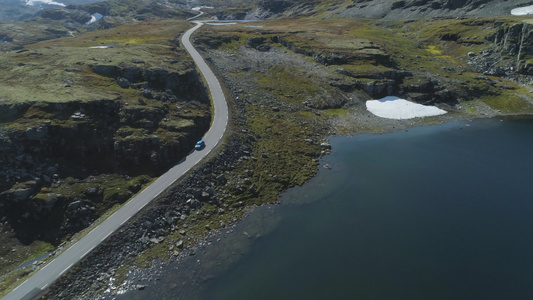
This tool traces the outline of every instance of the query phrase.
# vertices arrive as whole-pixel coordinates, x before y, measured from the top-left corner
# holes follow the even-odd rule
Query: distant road
[[[210,128],[203,138],[206,144],[205,148],[201,151],[195,151],[190,154],[180,163],[161,176],[107,219],[69,248],[63,252],[3,298],[2,300],[24,300],[34,298],[77,263],[151,201],[186,173],[212,151],[221,140],[226,130],[228,119],[228,109],[225,97],[220,84],[215,75],[189,41],[191,34],[203,24],[199,23],[184,34],[182,38],[182,44],[191,55],[207,82],[211,93],[213,103],[213,120]]]

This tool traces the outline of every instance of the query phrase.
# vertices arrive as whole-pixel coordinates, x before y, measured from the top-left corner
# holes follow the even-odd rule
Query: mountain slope
[[[325,18],[382,18],[392,20],[408,19],[430,17],[452,17],[475,16],[483,17],[496,16],[506,16],[511,15],[511,10],[518,7],[532,5],[533,1],[529,0],[502,1],[498,0],[431,0],[427,1],[415,0],[315,0],[304,1],[284,0],[261,0],[249,1],[235,0],[224,2],[217,0],[207,0],[200,3],[216,7],[215,15],[220,18],[238,18],[257,19],[287,17],[310,16]],[[226,14],[220,11],[224,10]]]

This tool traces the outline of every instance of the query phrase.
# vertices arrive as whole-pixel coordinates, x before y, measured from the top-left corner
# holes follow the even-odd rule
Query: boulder
[[[332,148],[331,144],[326,142],[324,142],[320,144],[320,147],[324,149],[328,149],[328,150]]]
[[[93,68],[93,70],[94,72],[99,75],[109,77],[117,77],[119,74],[119,69],[117,66],[107,65],[98,65]]]
[[[123,77],[130,81],[131,82],[137,82],[142,80],[143,78],[142,70],[139,67],[135,66],[129,66],[123,69]]]
[[[129,88],[131,84],[129,80],[123,77],[119,77],[117,80],[117,84],[122,88]]]

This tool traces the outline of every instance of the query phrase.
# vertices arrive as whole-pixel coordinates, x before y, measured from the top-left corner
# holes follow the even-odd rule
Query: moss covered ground
[[[224,205],[206,204],[187,219],[175,225],[179,228],[186,228],[186,232],[170,231],[165,238],[117,270],[117,284],[124,280],[129,266],[148,267],[155,258],[168,258],[177,250],[176,243],[181,240],[185,247],[194,246],[201,238],[241,218],[248,206],[275,202],[281,192],[290,187],[303,184],[317,172],[318,158],[328,151],[319,145],[331,134],[351,134],[365,132],[380,132],[460,118],[502,114],[528,114],[533,112],[533,103],[527,88],[508,79],[476,73],[468,64],[468,52],[479,53],[494,46],[486,37],[496,33],[500,22],[509,25],[526,21],[522,18],[488,18],[472,20],[426,20],[387,22],[372,20],[326,20],[310,19],[263,21],[252,24],[263,28],[251,27],[247,24],[203,28],[197,35],[197,40],[220,74],[227,76],[225,83],[233,88],[228,94],[240,107],[234,107],[233,116],[246,115],[241,125],[234,121],[232,131],[246,134],[251,140],[247,155],[234,164],[227,174],[227,182],[220,192],[224,197]],[[182,51],[175,55],[167,42],[178,31],[190,26],[182,22],[166,21],[160,23],[129,25],[81,35],[76,38],[48,41],[28,46],[24,52],[12,53],[0,66],[16,72],[4,78],[6,101],[22,96],[7,84],[28,75],[28,82],[35,80],[38,84],[29,84],[25,97],[47,97],[58,102],[73,96],[64,91],[62,80],[67,76],[74,82],[79,81],[82,86],[75,97],[90,100],[91,96],[138,98],[138,91],[123,91],[107,78],[91,74],[88,66],[97,62],[120,64],[139,58],[147,63],[157,65],[162,59],[178,58],[177,68],[189,67]],[[410,73],[397,84],[403,89],[426,84],[430,78],[453,93],[453,103],[436,103],[449,109],[448,116],[409,121],[382,120],[370,115],[364,108],[364,102],[372,97],[362,90],[363,84],[386,81],[387,72]],[[111,178],[104,189],[106,198],[113,199],[120,196],[131,182],[141,178]],[[273,49],[262,54],[248,45],[248,38],[264,37],[264,43]],[[63,193],[82,191],[89,185],[67,177],[68,188]],[[184,120],[167,120],[162,124],[169,129],[192,125]],[[245,61],[242,67],[228,64],[230,57]],[[52,66],[34,67],[37,56]],[[52,84],[38,79],[45,72],[50,72]],[[63,69],[74,65],[82,71],[66,74]],[[46,87],[55,92],[40,95],[37,89]],[[111,45],[109,49],[92,49],[88,46]],[[141,134],[134,128],[124,127],[134,135]],[[272,61],[284,56],[290,57],[286,60]],[[325,105],[316,105],[323,98]]]
[[[132,25],[128,24],[110,29],[84,33],[73,37],[49,40],[27,45],[23,50],[0,53],[0,103],[11,103],[23,101],[36,101],[59,102],[76,100],[87,101],[104,98],[109,99],[142,97],[139,90],[119,88],[114,79],[98,75],[93,72],[94,65],[132,66],[132,61],[139,61],[138,66],[156,68],[161,66],[170,71],[186,72],[192,68],[191,61],[187,56],[183,49],[176,49],[176,45],[169,41],[177,38],[178,34],[190,26],[187,22],[176,20],[161,20]],[[89,48],[98,46],[107,46],[110,48]]]
[[[144,140],[156,135],[162,143],[173,144],[187,132],[194,132],[195,120],[209,115],[209,109],[197,104],[181,103],[170,106],[154,99],[145,97],[140,89],[120,88],[115,79],[96,74],[93,69],[95,65],[108,65],[120,67],[135,65],[143,69],[163,68],[169,72],[184,74],[194,72],[194,66],[184,50],[176,42],[181,33],[192,26],[184,20],[170,19],[123,25],[109,29],[82,33],[70,37],[34,42],[30,35],[39,33],[38,28],[29,32],[23,49],[16,51],[0,52],[0,103],[4,108],[0,117],[0,126],[3,131],[23,131],[47,122],[48,126],[67,129],[73,126],[93,126],[99,130],[111,130],[100,127],[98,122],[123,122],[113,138],[119,141],[128,140],[135,141]],[[115,173],[108,161],[72,161],[67,158],[58,158],[57,163],[63,171],[74,164],[78,166],[62,173],[60,178],[52,184],[45,184],[36,191],[32,201],[47,201],[61,194],[61,199],[85,199],[95,207],[94,216],[99,217],[115,205],[124,203],[141,188],[151,181],[159,173],[152,166],[140,165]],[[140,123],[128,123],[123,120],[107,120],[102,116],[89,116],[93,120],[75,120],[70,117],[74,111],[68,110],[50,110],[50,103],[89,103],[100,98],[118,102],[119,106],[144,111],[148,115],[151,109],[156,112],[164,111],[166,115],[158,128],[140,128]],[[5,274],[23,262],[54,249],[52,244],[37,239],[31,243],[20,241],[17,232],[13,232],[10,227],[1,225],[0,241],[3,246],[0,250],[0,274]],[[29,108],[13,115],[8,107],[28,102]],[[1,24],[2,29],[22,30],[23,25],[15,24]],[[87,198],[87,188],[98,188],[98,194]],[[183,95],[190,100],[204,101],[201,95]],[[1,279],[11,282],[14,273]],[[109,48],[89,48],[94,46],[109,46]],[[143,99],[143,105],[138,104],[139,99]],[[57,246],[57,241],[52,242]]]
[[[206,205],[196,212],[193,219],[187,221],[187,237],[177,232],[170,233],[165,241],[149,249],[130,263],[140,267],[147,267],[154,258],[172,255],[176,241],[183,240],[187,246],[194,246],[200,239],[214,230],[223,230],[223,225],[240,218],[244,206],[274,203],[281,192],[290,187],[303,184],[317,172],[319,156],[326,152],[318,144],[331,133],[350,134],[365,132],[381,132],[441,122],[452,119],[485,116],[487,111],[512,114],[533,112],[532,100],[526,88],[507,79],[479,74],[471,69],[467,62],[468,52],[480,52],[494,45],[483,38],[494,34],[497,28],[486,25],[496,22],[522,22],[516,19],[489,19],[483,20],[426,20],[383,23],[371,20],[322,20],[310,19],[263,21],[254,23],[252,28],[247,24],[207,27],[197,34],[197,42],[207,50],[203,53],[214,61],[213,66],[229,78],[227,82],[237,90],[235,102],[242,103],[246,121],[240,130],[254,137],[248,157],[234,165],[223,193],[230,196],[225,199],[225,212],[220,214],[217,206]],[[371,98],[360,90],[360,83],[372,82],[389,71],[413,73],[403,79],[402,86],[418,85],[434,78],[454,93],[457,104],[454,108],[447,106],[448,116],[404,121],[377,120],[364,110],[364,101]],[[339,107],[316,109],[304,104],[317,95],[326,98],[337,98],[343,95],[349,100]],[[248,44],[248,38],[265,38],[264,43],[274,48],[268,53],[286,53],[289,58],[272,63],[276,55],[260,54]],[[332,53],[349,58],[337,64],[330,65],[319,62],[316,57]],[[340,82],[355,87],[355,91],[343,91],[330,82]],[[124,266],[117,271],[121,280],[125,279],[128,267]],[[447,40],[446,35],[457,33],[459,39]],[[294,57],[299,55],[303,62],[296,64]],[[341,74],[340,69],[352,75],[348,77]],[[248,60],[255,55],[257,60]]]

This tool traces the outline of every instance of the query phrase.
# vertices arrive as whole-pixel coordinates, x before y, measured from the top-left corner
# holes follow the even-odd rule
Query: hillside
[[[118,21],[111,29],[90,30],[81,26],[66,37],[54,39],[57,35],[63,35],[64,31],[54,31],[52,26],[59,28],[65,24],[63,20],[45,21],[40,17],[23,22],[0,24],[4,34],[14,37],[0,53],[0,218],[1,246],[0,273],[5,273],[30,257],[53,248],[93,222],[115,205],[123,203],[156,177],[185,156],[208,128],[211,120],[210,102],[203,84],[190,58],[176,40],[190,25],[186,21],[150,17],[151,21],[126,24]],[[40,36],[41,30],[51,35]]]
[[[178,41],[181,34],[192,25],[184,20],[196,14],[186,8],[207,4],[206,18],[231,19],[263,19],[257,22],[218,26],[207,25],[194,34],[194,42],[221,79],[233,110],[230,133],[220,152],[127,224],[126,234],[119,232],[49,292],[48,299],[69,299],[80,294],[92,299],[103,289],[124,283],[130,268],[150,266],[153,258],[193,254],[202,238],[239,220],[250,206],[275,202],[280,193],[290,187],[303,184],[316,173],[320,156],[329,153],[328,136],[339,134],[377,133],[475,117],[502,117],[533,113],[533,99],[530,94],[533,71],[533,21],[528,17],[512,17],[509,10],[532,1],[411,1],[275,0],[271,1],[213,0],[198,1],[114,0],[43,11],[25,21],[0,24],[0,150],[0,176],[0,211],[2,239],[0,270],[6,272],[26,259],[51,250],[127,199],[185,155],[210,125],[210,102],[201,78]],[[447,112],[444,116],[398,120],[380,118],[367,111],[365,101],[387,96],[398,96],[420,104],[437,106]],[[0,282],[4,288],[36,265]],[[106,17],[86,25],[95,12]]]
[[[377,18],[391,20],[436,17],[476,17],[507,16],[511,15],[511,10],[517,7],[533,4],[530,0],[503,1],[497,0],[432,0],[428,1],[410,0],[312,0],[306,1],[284,0],[274,0],[268,1],[258,0],[252,1],[232,0],[228,1],[212,0],[204,0],[203,4],[215,7],[211,14],[221,19],[258,19],[288,17],[293,18],[298,17],[341,18]]]
[[[26,0],[0,0],[0,5],[3,7],[0,11],[0,22],[8,22],[17,21],[29,18],[43,10],[52,9],[56,9],[62,7],[73,5],[78,5],[87,4],[100,1],[102,0],[70,0],[60,1],[44,0],[40,1]]]

